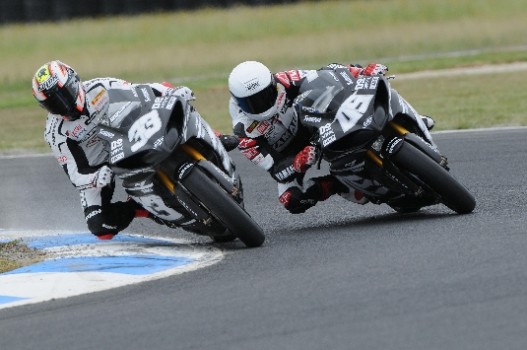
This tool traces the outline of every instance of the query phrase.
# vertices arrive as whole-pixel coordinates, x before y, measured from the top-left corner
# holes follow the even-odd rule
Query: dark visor
[[[78,112],[75,107],[78,91],[78,85],[75,78],[70,78],[66,84],[62,88],[57,85],[43,92],[48,98],[40,103],[43,107],[51,113],[66,116],[76,116]]]
[[[262,113],[266,111],[274,105],[276,101],[278,93],[274,79],[272,79],[271,83],[265,88],[259,92],[253,95],[246,97],[238,97],[234,96],[237,100],[240,107],[244,112],[252,114],[258,114]]]

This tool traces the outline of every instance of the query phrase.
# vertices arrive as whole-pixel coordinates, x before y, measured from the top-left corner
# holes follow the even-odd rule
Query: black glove
[[[229,152],[229,151],[233,150],[238,147],[240,140],[237,136],[233,135],[223,135],[223,134],[219,136],[220,140],[225,149]]]

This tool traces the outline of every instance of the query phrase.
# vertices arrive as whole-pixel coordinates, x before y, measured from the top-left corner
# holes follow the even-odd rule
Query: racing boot
[[[369,202],[362,192],[357,190],[351,189],[345,186],[332,175],[327,175],[325,176],[311,179],[308,181],[313,181],[313,184],[308,187],[306,191],[307,196],[317,201],[323,201],[335,194],[338,194],[347,200],[360,204],[365,204]]]

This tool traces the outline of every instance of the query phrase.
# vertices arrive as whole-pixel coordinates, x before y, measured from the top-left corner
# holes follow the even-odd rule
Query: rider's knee
[[[88,228],[90,232],[96,236],[101,239],[110,239],[117,234],[118,231],[116,227],[109,226],[104,219],[103,211],[101,206],[92,206],[85,209],[85,216]]]

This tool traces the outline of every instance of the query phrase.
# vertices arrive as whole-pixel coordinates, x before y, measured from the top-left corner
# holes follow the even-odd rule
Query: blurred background
[[[267,5],[283,3],[291,3],[299,0],[147,0],[85,0],[81,1],[61,0],[0,0],[0,23],[47,21],[61,20],[77,18],[96,17],[118,15],[134,15],[146,13],[166,11],[189,10],[197,9],[205,7],[228,7],[236,5]]]
[[[316,69],[333,62],[363,64],[371,62],[384,63],[396,78],[392,84],[420,113],[430,115],[436,120],[436,130],[527,125],[525,88],[527,76],[527,2],[522,0],[334,0],[330,1],[284,0],[228,0],[216,1],[194,0],[0,0],[0,154],[48,152],[43,136],[45,113],[36,103],[31,93],[31,79],[38,67],[52,59],[59,59],[75,68],[83,80],[109,76],[136,82],[166,81],[193,89],[197,98],[195,105],[214,128],[229,133],[232,127],[228,111],[227,78],[233,67],[245,60],[260,60],[274,72],[291,69]]]

